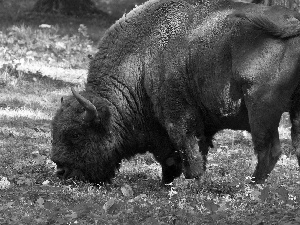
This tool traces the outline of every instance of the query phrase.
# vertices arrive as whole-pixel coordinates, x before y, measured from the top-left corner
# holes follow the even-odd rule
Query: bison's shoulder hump
[[[128,41],[133,40],[137,42],[136,40],[148,35],[154,29],[156,25],[162,21],[165,15],[172,11],[176,11],[185,10],[193,7],[185,0],[154,0],[152,1],[148,1],[142,5],[138,6],[132,10],[127,14],[125,14],[113,25],[108,29],[102,38],[100,44],[105,41],[109,41],[112,40],[116,42],[124,42],[125,38]]]

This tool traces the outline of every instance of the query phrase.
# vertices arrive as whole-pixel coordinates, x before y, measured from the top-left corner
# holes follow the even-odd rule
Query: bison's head
[[[53,120],[52,127],[52,136],[53,138],[51,159],[57,164],[57,175],[61,178],[66,179],[74,177],[96,183],[109,181],[114,175],[115,169],[118,168],[121,160],[116,151],[118,144],[111,130],[111,115],[108,103],[103,99],[98,98],[91,93],[85,93],[81,95],[72,89],[73,96],[63,100],[61,107],[56,114]]]

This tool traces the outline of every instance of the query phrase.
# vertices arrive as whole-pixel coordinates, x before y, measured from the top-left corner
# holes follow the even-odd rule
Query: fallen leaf
[[[34,220],[38,223],[38,224],[44,222],[44,219],[40,218],[38,218]]]
[[[248,184],[254,183],[253,182],[250,176],[248,176],[247,178],[246,176],[245,183]]]
[[[129,200],[128,202],[132,202],[137,201],[148,197],[147,196],[146,194],[141,194],[139,195],[134,198]]]
[[[252,199],[255,200],[260,200],[259,196],[261,195],[261,192],[257,190],[253,190],[251,193]]]
[[[103,208],[106,213],[107,212],[109,208],[113,205],[114,205],[115,201],[115,199],[113,198],[109,200],[103,205]]]
[[[73,219],[76,219],[77,217],[77,213],[73,211],[72,210],[71,214],[67,214],[66,217]]]
[[[285,202],[288,200],[288,193],[287,189],[283,187],[279,187],[277,190],[277,192],[282,200]]]
[[[294,220],[299,223],[300,223],[300,217],[295,217]]]
[[[45,202],[43,198],[39,197],[36,202],[37,202],[37,203],[40,208],[44,208],[44,202]]]
[[[0,181],[0,190],[3,189],[1,190],[5,189],[8,189],[10,187],[10,183],[6,177],[2,177]]]
[[[29,178],[27,178],[23,176],[20,176],[16,182],[18,185],[25,185],[23,184],[28,185],[30,185],[34,182]]]
[[[271,187],[267,186],[261,191],[259,198],[262,199],[260,200],[264,202],[268,197],[270,192],[270,188]]]
[[[204,201],[204,205],[209,211],[213,213],[217,211],[220,206],[217,204],[216,204],[211,200],[206,200],[208,201]]]
[[[53,209],[55,206],[52,202],[48,201],[44,202],[44,206],[43,204],[44,208],[45,208],[49,210]]]
[[[32,152],[31,151],[31,155],[34,157],[36,157],[40,155],[39,151],[37,150]]]
[[[44,164],[44,162],[46,158],[46,156],[38,155],[33,159],[35,163],[39,165],[40,164]]]
[[[131,206],[127,208],[126,213],[130,214],[134,212],[134,208],[135,207]]]
[[[131,187],[129,185],[125,184],[122,188],[121,186],[121,190],[122,194],[126,197],[130,197],[133,196],[133,191]]]
[[[120,210],[120,204],[119,204],[115,201],[117,200],[113,198],[109,200],[103,205],[103,207],[104,211],[108,214],[117,214]]]
[[[51,182],[48,180],[47,180],[43,182],[42,185],[47,185]]]
[[[13,207],[11,206],[15,203],[13,202],[8,202],[6,205],[7,208]]]
[[[222,201],[219,205],[219,206],[218,210],[217,210],[220,215],[221,210],[222,211],[223,211],[227,210],[229,206],[229,202],[225,201]]]

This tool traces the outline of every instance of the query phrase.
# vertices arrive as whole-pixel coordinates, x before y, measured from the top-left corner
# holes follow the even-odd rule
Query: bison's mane
[[[131,74],[131,78],[138,78],[138,72],[141,71],[142,66],[142,60],[134,60],[134,58],[141,59],[144,52],[151,43],[156,44],[156,39],[159,40],[159,36],[163,36],[170,39],[173,34],[175,35],[185,28],[177,28],[182,30],[177,31],[176,23],[166,23],[167,18],[177,19],[179,21],[183,20],[183,13],[189,14],[189,10],[193,10],[193,6],[185,0],[151,0],[137,7],[121,18],[106,31],[99,43],[98,51],[94,58],[89,65],[89,73],[87,79],[87,87],[91,85],[92,89],[97,83],[97,90],[108,90],[107,84],[118,83],[117,85],[122,86],[121,89],[130,91],[129,88],[134,88],[130,82],[132,79],[126,78],[124,71],[133,71]],[[121,70],[125,64],[121,64],[128,59],[126,66],[130,69],[123,69],[123,73]],[[112,94],[110,94],[109,101],[115,101],[112,98]],[[108,91],[104,92],[108,97]],[[164,30],[159,28],[164,28],[168,28]]]
[[[248,21],[248,23],[243,25],[258,29],[275,37],[282,38],[282,39],[287,38],[295,37],[300,35],[300,22],[298,18],[299,17],[293,17],[289,19],[291,20],[286,20],[286,23],[282,25],[278,23],[274,22],[268,17],[263,15],[257,14],[256,14],[234,13],[234,14],[230,16],[236,17]]]

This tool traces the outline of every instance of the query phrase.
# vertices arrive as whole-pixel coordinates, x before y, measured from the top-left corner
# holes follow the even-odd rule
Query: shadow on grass
[[[216,195],[220,197],[221,196],[229,195],[230,197],[234,197],[236,193],[238,193],[239,192],[241,188],[238,187],[230,182],[208,182],[203,185],[203,191],[211,193]]]
[[[51,78],[52,77],[44,76],[42,73],[38,72],[34,73],[30,72],[26,72],[22,78],[24,80],[30,82],[40,82],[41,84],[51,86],[55,88],[59,89],[67,87],[73,87],[77,85],[79,85],[78,84],[65,81]]]
[[[15,98],[7,99],[3,99],[0,104],[0,110],[3,109],[9,108],[10,109],[17,109],[28,106],[28,102],[25,102],[24,99],[18,99],[16,96]],[[35,110],[40,110],[44,108],[42,103],[35,101],[30,103],[30,109]]]
[[[79,28],[80,24],[84,24],[88,29],[88,34],[91,40],[95,43],[97,43],[103,35],[107,28],[108,28],[118,19],[113,17],[95,16],[91,15],[82,17],[57,15],[26,12],[18,16],[16,19],[8,18],[0,15],[0,20],[1,20],[0,24],[2,28],[1,30],[4,30],[13,25],[19,26],[23,25],[32,27],[36,29],[42,24],[48,24],[53,26],[57,26],[60,28],[58,34],[62,36],[71,36],[77,33]]]
[[[9,120],[10,119],[4,119],[6,120],[0,119],[1,122],[0,133],[2,128],[6,127],[7,129],[11,128],[12,129],[22,129],[26,128],[34,130],[35,132],[39,132],[40,131],[45,133],[46,132],[50,132],[51,120],[52,119],[33,119],[25,117],[21,117],[20,115],[20,117]]]
[[[59,89],[67,87],[72,87],[78,85],[80,83],[64,81],[59,79],[55,79],[51,77],[44,75],[40,72],[39,71],[35,72],[28,71],[26,72],[20,71],[16,69],[18,67],[11,65],[13,64],[3,64],[3,65],[0,69],[0,73],[3,73],[2,77],[5,76],[5,78],[1,78],[1,84],[2,86],[6,86],[6,82],[10,79],[20,79],[24,81],[31,82],[33,83],[38,82],[42,85],[50,86]]]
[[[126,173],[127,174],[121,173],[117,173],[117,176],[113,179],[112,184],[113,188],[125,186],[124,185],[124,184],[128,184],[133,187],[134,187],[135,191],[135,195],[144,194],[148,194],[145,192],[149,191],[158,192],[165,190],[167,191],[168,187],[165,186],[165,187],[161,185],[161,179],[157,173],[157,177],[153,177],[153,175],[149,176],[146,172]]]

